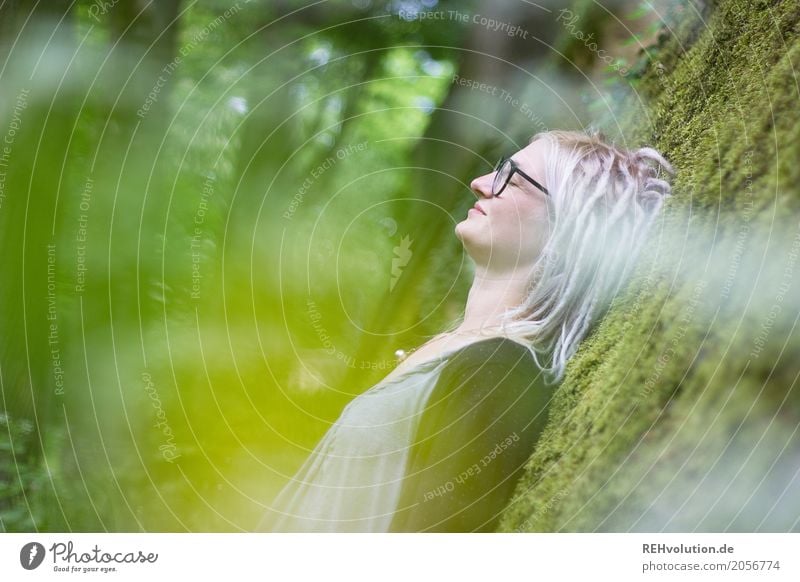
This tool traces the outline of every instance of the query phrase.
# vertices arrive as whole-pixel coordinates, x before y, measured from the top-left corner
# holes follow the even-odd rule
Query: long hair
[[[597,320],[603,315],[631,272],[653,222],[667,197],[671,196],[671,187],[661,170],[673,175],[675,171],[669,162],[653,148],[648,147],[627,151],[609,143],[600,131],[580,132],[558,130],[536,133],[530,141],[543,140],[550,146],[546,158],[545,185],[549,191],[550,235],[535,265],[526,296],[521,304],[503,313],[498,331],[481,332],[515,339],[529,348],[538,366],[554,382],[562,380],[567,362]],[[541,363],[538,355],[549,355],[549,365]]]
[[[628,277],[645,242],[652,223],[671,193],[671,185],[662,176],[662,169],[671,175],[675,173],[670,163],[653,148],[648,147],[627,151],[610,144],[601,132],[550,131],[534,134],[531,143],[542,138],[549,144],[549,153],[546,159],[545,182],[551,197],[551,233],[535,267],[529,293],[519,306],[506,312],[500,322],[507,334],[530,345],[537,364],[557,381],[563,377],[566,364],[599,316],[603,314]],[[542,366],[536,353],[550,354],[550,366]]]

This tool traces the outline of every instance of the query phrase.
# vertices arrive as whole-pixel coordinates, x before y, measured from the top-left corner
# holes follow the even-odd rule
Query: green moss
[[[795,326],[800,265],[792,262],[791,246],[800,232],[796,216],[800,199],[800,131],[796,71],[800,69],[800,7],[795,2],[723,0],[705,11],[686,10],[667,36],[645,52],[629,80],[634,90],[604,122],[609,131],[621,120],[626,142],[656,146],[679,170],[662,228],[669,234],[644,258],[631,285],[576,353],[552,404],[550,422],[502,519],[499,531],[799,531],[800,503],[797,483],[790,484],[800,456],[798,389],[792,387],[800,370],[796,357],[800,342]],[[782,315],[761,334],[773,304],[783,305]],[[763,339],[764,348],[754,356],[754,345]],[[783,294],[781,282],[791,287]]]

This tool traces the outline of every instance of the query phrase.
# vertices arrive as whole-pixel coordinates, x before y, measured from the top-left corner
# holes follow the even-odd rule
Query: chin
[[[467,248],[475,242],[475,234],[470,227],[468,220],[464,220],[456,225],[454,229],[455,236],[461,241],[465,248]]]
[[[484,245],[480,242],[478,234],[470,229],[467,221],[463,221],[455,226],[455,235],[461,242],[467,254],[475,261],[484,254]]]

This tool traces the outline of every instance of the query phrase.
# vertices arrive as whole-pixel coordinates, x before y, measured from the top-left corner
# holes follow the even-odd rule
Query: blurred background
[[[556,2],[454,0],[69,0],[0,2],[0,233],[3,253],[0,340],[0,531],[251,531],[268,503],[295,471],[347,402],[382,378],[395,365],[395,349],[412,349],[460,315],[472,277],[468,258],[452,231],[475,201],[470,179],[490,171],[498,156],[521,149],[535,132],[599,127],[621,147],[660,144],[669,153],[682,145],[708,150],[708,125],[700,123],[699,75],[685,84],[660,81],[672,74],[710,24],[706,20],[719,2]],[[571,498],[555,485],[525,509],[513,525],[524,528],[559,529],[551,503]],[[736,207],[716,190],[688,191],[690,184],[715,184],[712,175],[686,173],[676,209]],[[686,374],[659,372],[659,407]],[[649,427],[642,423],[620,449],[609,449],[623,459]],[[773,157],[751,157],[751,177],[765,175]],[[579,370],[598,368],[597,360],[577,363],[569,386],[584,387]],[[714,110],[728,119],[742,118],[741,103]],[[780,29],[796,40],[796,16],[787,16]],[[680,133],[695,122],[700,140],[684,140]],[[720,85],[708,94],[733,96],[732,88]],[[691,148],[668,158],[692,160]],[[684,363],[702,347],[701,334]],[[765,49],[783,55],[779,42]],[[724,15],[721,25],[730,27],[735,19]],[[587,413],[594,420],[612,412]],[[733,143],[717,133],[714,142]]]

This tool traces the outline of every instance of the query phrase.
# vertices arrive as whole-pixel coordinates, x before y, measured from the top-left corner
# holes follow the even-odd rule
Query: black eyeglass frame
[[[514,160],[510,158],[502,157],[495,166],[495,176],[492,187],[493,196],[497,197],[503,192],[514,175],[516,173],[520,175],[530,183],[542,191],[545,195],[549,196],[547,189],[534,179],[521,170]],[[511,165],[511,170],[502,186],[497,190],[497,181],[500,175],[500,170],[506,162]]]

